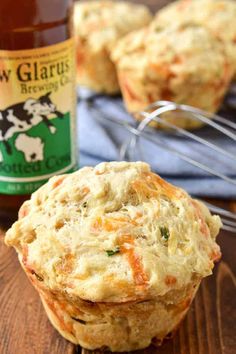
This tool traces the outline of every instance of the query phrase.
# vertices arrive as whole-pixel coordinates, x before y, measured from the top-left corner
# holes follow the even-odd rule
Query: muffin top
[[[134,72],[135,77],[156,78],[160,80],[176,80],[194,77],[197,83],[202,82],[207,82],[212,79],[217,80],[227,80],[233,74],[232,62],[229,58],[224,45],[219,41],[206,29],[199,25],[188,23],[170,27],[162,30],[160,27],[155,30],[152,28],[147,28],[136,31],[129,34],[119,41],[112,54],[113,59],[120,70],[129,70],[129,72]]]
[[[166,182],[157,175],[151,172],[149,165],[141,162],[112,162],[99,164],[95,168],[85,167],[72,174],[53,177],[46,184],[33,194],[30,200],[24,203],[19,212],[19,219],[6,234],[5,240],[7,244],[16,248],[23,266],[48,288],[52,290],[65,292],[70,296],[98,302],[122,302],[163,296],[171,291],[183,289],[195,280],[211,274],[214,261],[220,257],[220,251],[215,239],[221,225],[220,217],[212,216],[203,204],[191,198],[186,192]]]
[[[217,37],[225,41],[231,41],[235,46],[236,34],[236,2],[233,0],[180,0],[174,2],[160,10],[156,15],[152,24],[152,28],[159,27],[165,27],[170,25],[173,23],[184,23],[188,21],[194,22],[203,25],[210,30]]]
[[[99,1],[91,0],[93,1],[79,2],[75,4],[75,11],[74,18],[76,33],[82,41],[84,40],[95,52],[103,49],[110,50],[113,46],[116,40],[133,30],[135,30],[148,24],[151,20],[152,16],[148,8],[142,5],[133,4],[125,1],[120,1],[116,2],[107,0]]]

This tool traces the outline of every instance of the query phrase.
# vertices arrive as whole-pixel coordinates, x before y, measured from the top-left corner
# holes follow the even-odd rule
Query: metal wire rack
[[[86,99],[89,109],[95,113],[94,118],[101,122],[107,121],[111,122],[115,125],[121,127],[129,132],[130,136],[128,140],[123,142],[119,149],[119,160],[132,160],[132,154],[139,146],[139,140],[141,137],[149,141],[181,159],[186,162],[200,169],[206,173],[218,178],[236,187],[236,179],[217,170],[198,160],[196,160],[174,147],[169,145],[167,140],[163,134],[159,134],[155,129],[155,135],[149,133],[154,130],[149,126],[151,122],[157,123],[163,127],[168,128],[168,131],[176,135],[191,139],[199,144],[203,145],[206,149],[210,149],[218,156],[230,158],[235,164],[236,160],[236,154],[223,148],[219,145],[199,136],[193,131],[189,131],[178,126],[166,120],[163,115],[170,112],[177,115],[183,113],[189,117],[187,118],[199,121],[210,127],[235,142],[236,142],[236,123],[229,120],[217,114],[213,114],[193,107],[168,101],[159,101],[152,104],[143,111],[135,114],[140,121],[138,124],[133,124],[122,119],[115,118],[101,110],[100,106],[95,103],[98,96],[92,96]],[[204,201],[212,212],[218,213],[221,216],[223,224],[223,229],[232,232],[236,232],[236,213],[234,213]]]

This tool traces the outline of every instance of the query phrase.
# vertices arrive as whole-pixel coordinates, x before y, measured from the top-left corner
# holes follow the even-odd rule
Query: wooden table
[[[152,347],[136,353],[145,354],[236,354],[236,280],[234,274],[236,270],[236,250],[235,245],[236,235],[221,231],[218,241],[222,249],[223,257],[220,263],[215,267],[214,275],[205,279],[202,284],[187,316],[174,339],[167,342],[161,347],[157,349]],[[86,354],[93,353],[74,346],[62,338],[50,324],[47,318],[36,292],[27,279],[20,267],[14,250],[6,247],[3,241],[5,224],[0,230],[0,332],[0,354],[72,354],[79,353]],[[153,9],[166,4],[169,0],[146,0],[145,2]],[[232,210],[236,211],[236,202],[222,202],[223,206]]]

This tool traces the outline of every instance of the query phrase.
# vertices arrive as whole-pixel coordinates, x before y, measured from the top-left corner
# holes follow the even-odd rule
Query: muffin
[[[222,222],[218,216],[212,216],[206,207],[198,201],[193,199],[184,191],[166,182],[157,175],[151,172],[149,165],[141,162],[112,162],[99,164],[95,168],[86,167],[74,173],[55,177],[33,194],[30,200],[24,203],[19,212],[19,219],[6,234],[5,243],[16,248],[22,266],[30,280],[39,293],[46,311],[52,323],[65,338],[88,349],[108,348],[112,351],[129,351],[146,347],[152,342],[159,343],[169,334],[174,331],[185,316],[202,278],[211,274],[215,261],[220,258],[220,250],[215,240]]]
[[[219,39],[223,41],[225,45],[230,47],[234,60],[234,68],[236,74],[236,20],[235,22],[236,14],[236,2],[233,0],[179,0],[181,1],[176,1],[165,7],[157,13],[151,26],[154,28],[158,27],[167,27],[175,23],[185,23],[189,21],[205,26],[209,30]]]
[[[111,60],[110,55],[111,50],[114,46],[117,40],[131,31],[138,29],[148,24],[152,18],[151,14],[145,6],[134,4],[127,2],[115,2],[106,0],[104,1],[95,1],[79,2],[75,4],[75,11],[74,18],[77,43],[77,83],[98,92],[113,94],[120,92],[115,67]]]
[[[187,23],[179,26],[173,26],[163,30],[159,29],[155,31],[150,27],[133,32],[120,40],[113,52],[113,59],[116,64],[120,86],[128,111],[135,112],[143,110],[152,103],[159,100],[165,100],[196,107],[211,112],[216,112],[220,106],[232,78],[233,72],[232,62],[227,55],[224,45],[218,40],[205,28],[194,24]],[[183,115],[179,116],[172,113],[162,116],[180,127],[192,129],[200,127],[202,123],[196,120],[190,119]]]

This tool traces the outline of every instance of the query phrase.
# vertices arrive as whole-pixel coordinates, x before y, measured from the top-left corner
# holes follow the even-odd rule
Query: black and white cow
[[[53,104],[49,96],[50,96],[51,92],[46,93],[48,94],[42,96],[38,99],[34,99],[30,98],[23,102],[18,103],[14,105],[10,106],[3,110],[0,110],[0,139],[4,144],[6,148],[7,153],[9,154],[13,153],[11,147],[8,141],[14,134],[20,132],[24,132],[28,130],[32,127],[37,125],[43,121],[47,126],[52,134],[56,133],[56,128],[48,117],[49,115],[54,114],[60,118],[62,118],[63,114],[57,110],[55,104]]]

